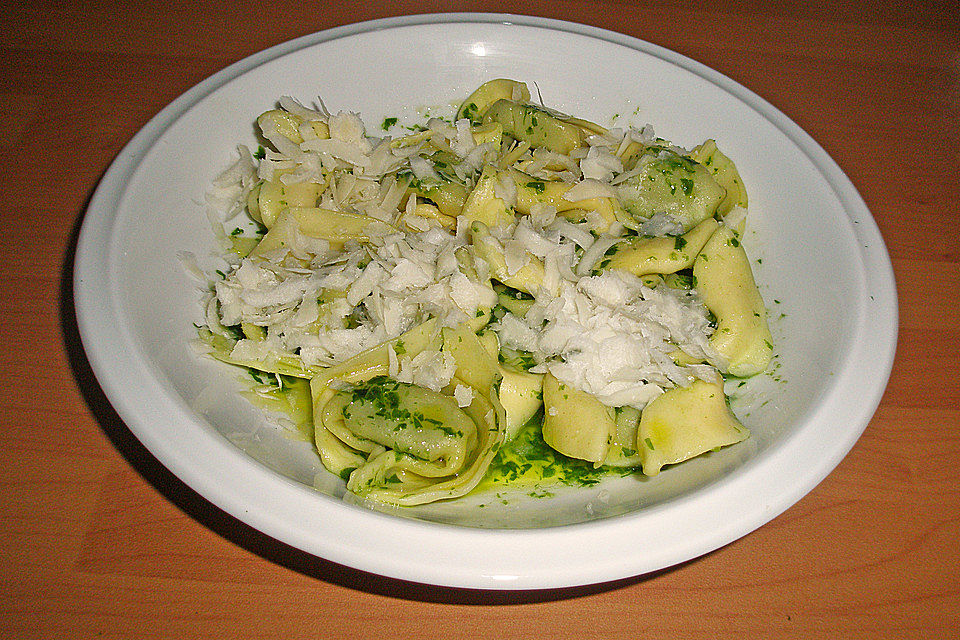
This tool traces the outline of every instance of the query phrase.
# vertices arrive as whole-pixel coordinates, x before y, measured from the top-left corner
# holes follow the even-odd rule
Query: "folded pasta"
[[[215,181],[209,203],[229,220],[218,234],[224,256],[204,300],[198,341],[212,357],[250,372],[253,390],[247,395],[270,409],[287,406],[326,469],[343,479],[347,491],[369,501],[407,507],[462,496],[479,486],[500,451],[527,428],[560,455],[604,468],[635,469],[646,475],[747,438],[749,432],[727,408],[723,378],[762,374],[774,354],[766,311],[742,243],[748,194],[733,161],[710,139],[689,151],[653,135],[651,127],[604,127],[536,103],[524,82],[497,78],[480,86],[449,116],[402,128],[394,117],[383,120],[374,136],[357,113],[308,107],[286,96],[256,120],[265,144],[254,152],[240,146],[240,159]]]
[[[505,415],[496,393],[497,376],[476,374],[484,366],[492,372],[494,365],[471,329],[462,327],[444,331],[440,341],[433,326],[425,326],[406,336],[408,345],[418,338],[411,356],[427,355],[450,359],[455,371],[443,388],[436,390],[389,377],[389,351],[395,351],[398,341],[367,351],[311,381],[317,449],[326,468],[346,479],[348,490],[359,496],[399,505],[408,506],[464,495],[478,484],[505,437]]]

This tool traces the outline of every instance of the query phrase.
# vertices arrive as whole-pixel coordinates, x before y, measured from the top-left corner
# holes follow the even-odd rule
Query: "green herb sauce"
[[[526,424],[514,439],[501,447],[477,491],[507,487],[538,487],[562,485],[577,487],[586,487],[596,485],[606,477],[630,475],[639,471],[628,468],[595,467],[592,463],[567,457],[555,451],[544,442],[541,430],[542,410]]]

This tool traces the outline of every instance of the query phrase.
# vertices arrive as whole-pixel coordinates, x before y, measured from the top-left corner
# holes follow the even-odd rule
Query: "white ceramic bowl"
[[[75,277],[76,309],[84,347],[101,386],[128,427],[166,467],[210,501],[251,526],[307,552],[368,572],[439,585],[501,589],[546,588],[601,582],[660,569],[711,551],[757,528],[797,501],[838,464],[865,428],[880,399],[891,369],[897,330],[896,295],[888,256],[873,219],[847,177],[813,140],[777,110],[728,78],[670,51],[622,35],[575,24],[519,16],[461,14],[399,18],[342,27],[288,42],[234,64],[188,91],[152,119],[117,157],[90,203],[78,244]],[[736,161],[750,193],[751,218],[745,246],[758,263],[755,273],[771,312],[777,357],[771,374],[756,377],[736,392],[733,407],[754,434],[747,442],[673,467],[653,479],[619,478],[596,487],[562,491],[553,499],[532,499],[519,494],[485,495],[391,513],[376,512],[343,500],[343,483],[323,471],[309,445],[285,436],[235,393],[241,388],[236,369],[197,357],[189,347],[200,312],[196,285],[180,267],[178,251],[191,251],[203,259],[213,250],[213,239],[200,204],[209,181],[234,159],[236,143],[255,145],[253,119],[286,93],[308,103],[320,96],[329,109],[359,111],[372,131],[387,116],[409,116],[422,106],[448,103],[494,77],[511,77],[538,88],[545,105],[604,124],[620,113],[619,123],[652,124],[659,135],[688,148],[711,136]]]

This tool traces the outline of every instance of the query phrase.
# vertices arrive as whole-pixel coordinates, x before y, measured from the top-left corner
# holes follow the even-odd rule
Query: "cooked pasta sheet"
[[[238,161],[214,182],[209,203],[222,214],[214,225],[229,265],[212,279],[199,332],[201,344],[212,357],[249,370],[261,383],[261,398],[283,395],[302,432],[309,435],[325,468],[345,480],[347,490],[369,500],[404,506],[460,497],[477,487],[500,448],[534,419],[545,442],[559,453],[601,466],[635,467],[646,474],[747,438],[748,432],[730,411],[723,392],[723,377],[756,375],[768,366],[773,348],[763,303],[740,239],[746,222],[747,194],[734,163],[710,139],[687,151],[642,128],[606,128],[533,102],[525,83],[498,78],[479,87],[453,114],[404,128],[390,118],[369,130],[357,114],[309,108],[288,97],[256,119],[265,144],[255,151],[240,146]]]

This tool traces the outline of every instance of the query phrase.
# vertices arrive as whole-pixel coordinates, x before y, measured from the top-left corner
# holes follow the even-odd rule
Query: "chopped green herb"
[[[472,102],[467,104],[462,107],[462,116],[470,120],[474,124],[478,124],[480,123],[478,106]]]
[[[606,477],[631,474],[636,471],[631,468],[595,467],[592,463],[567,457],[555,451],[543,441],[541,429],[543,415],[542,410],[525,425],[514,439],[502,447],[492,463],[482,486],[511,485],[533,485],[540,489],[540,482],[558,483],[569,486],[593,486]]]

